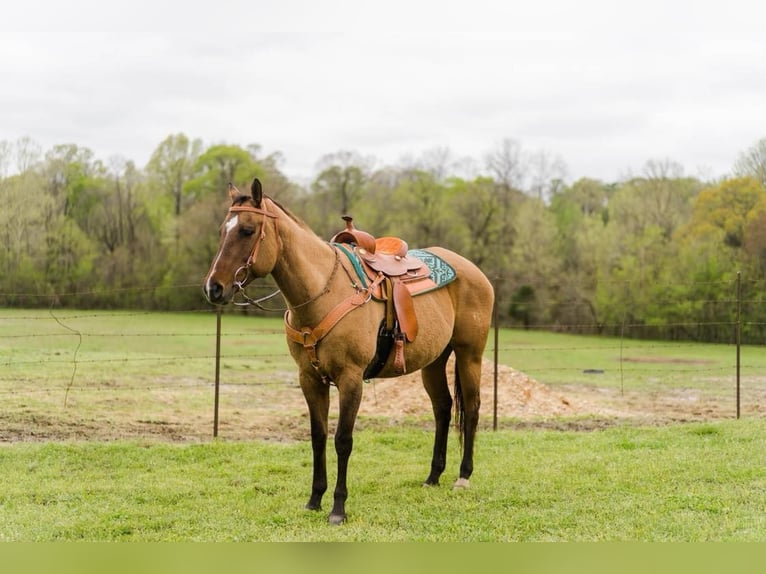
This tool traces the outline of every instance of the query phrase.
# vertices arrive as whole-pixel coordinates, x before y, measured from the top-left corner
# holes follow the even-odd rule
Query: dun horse
[[[341,234],[348,245],[321,240],[305,223],[262,192],[261,184],[257,179],[252,182],[251,194],[243,194],[230,184],[231,207],[221,227],[219,248],[204,282],[204,293],[212,304],[225,304],[254,278],[271,274],[287,303],[286,328],[289,350],[299,369],[299,383],[308,405],[313,455],[313,481],[306,509],[319,510],[327,487],[326,448],[331,384],[338,388],[339,414],[334,440],[337,457],[337,476],[329,522],[338,525],[346,520],[347,470],[353,443],[352,435],[362,395],[363,383],[374,364],[374,377],[388,378],[422,369],[422,381],[432,404],[435,421],[435,435],[430,472],[424,485],[437,485],[446,465],[447,441],[454,403],[462,444],[462,459],[455,488],[467,488],[473,469],[474,442],[479,417],[482,358],[490,326],[494,295],[490,282],[474,264],[457,254],[441,247],[429,247],[425,253],[435,256],[454,271],[451,282],[442,287],[435,286],[416,296],[398,295],[394,287],[394,299],[404,299],[410,318],[402,322],[415,322],[415,329],[396,337],[396,350],[380,356],[379,338],[391,308],[373,294],[383,281],[384,272],[364,279],[359,257],[375,249],[374,244],[365,249],[354,243],[354,238],[368,235]],[[447,360],[455,352],[454,401],[450,391],[446,370]],[[398,266],[402,260],[401,253],[390,260]],[[407,270],[401,283],[406,283],[413,270]]]

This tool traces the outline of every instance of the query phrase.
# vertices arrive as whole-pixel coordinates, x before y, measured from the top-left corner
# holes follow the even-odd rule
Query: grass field
[[[664,343],[501,330],[498,347],[500,361],[532,376],[554,391],[591,401],[597,414],[605,404],[620,415],[578,414],[572,422],[553,415],[501,421],[501,431],[488,432],[486,417],[480,434],[472,488],[465,493],[450,490],[459,458],[454,438],[442,488],[423,489],[432,444],[430,412],[394,419],[361,417],[350,468],[349,524],[329,529],[325,514],[303,511],[311,483],[308,421],[279,320],[224,315],[221,368],[221,440],[211,440],[215,341],[215,314],[0,310],[0,468],[0,540],[472,540],[766,540],[766,376],[766,354],[756,348],[742,348],[743,420],[734,420],[734,346]],[[603,429],[585,433],[551,428]],[[327,458],[333,479],[335,458],[332,451]],[[495,351],[490,338],[487,357]]]
[[[160,443],[21,443],[0,448],[4,479],[0,494],[0,540],[40,540],[371,541],[597,541],[606,540],[659,541],[766,540],[766,421],[749,420],[646,428],[615,428],[600,432],[508,431],[481,434],[477,455],[477,466],[471,489],[457,492],[446,486],[425,489],[419,485],[427,473],[431,434],[412,430],[359,433],[352,458],[348,523],[339,529],[326,525],[326,514],[304,511],[310,476],[308,444],[295,443],[240,442],[187,445]]]

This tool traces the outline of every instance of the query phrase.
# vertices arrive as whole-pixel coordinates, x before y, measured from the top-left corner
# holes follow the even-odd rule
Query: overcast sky
[[[641,170],[646,161],[670,159],[683,165],[688,175],[718,176],[728,173],[739,154],[766,136],[766,5],[765,1],[551,0],[268,0],[168,1],[16,0],[4,2],[0,14],[0,140],[14,141],[28,135],[46,150],[58,143],[72,143],[92,149],[99,159],[120,155],[143,167],[158,144],[168,135],[182,132],[205,143],[260,144],[265,153],[282,152],[284,172],[294,179],[311,178],[321,155],[349,149],[389,165],[438,147],[448,147],[455,156],[480,160],[506,138],[517,140],[525,151],[544,151],[566,162],[569,182],[585,176],[611,181]]]

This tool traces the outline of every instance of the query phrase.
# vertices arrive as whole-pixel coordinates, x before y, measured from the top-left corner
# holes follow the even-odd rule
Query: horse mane
[[[301,227],[313,232],[309,226],[299,217],[292,212],[281,203],[270,196],[264,194],[263,198],[270,201],[288,217]],[[252,195],[240,194],[232,200],[232,205],[240,206],[248,202],[248,201],[253,202]]]
[[[301,227],[314,233],[307,223],[300,218],[278,201],[269,196],[265,195],[264,194],[264,198],[269,199],[273,203],[292,220]]]

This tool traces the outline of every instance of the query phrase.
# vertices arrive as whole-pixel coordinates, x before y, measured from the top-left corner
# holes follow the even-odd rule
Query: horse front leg
[[[309,411],[313,460],[313,472],[311,494],[306,508],[310,510],[320,510],[322,498],[327,489],[326,448],[328,432],[329,397],[329,387],[312,376],[305,376],[301,373],[300,382]]]
[[[328,520],[331,524],[338,525],[346,521],[347,517],[345,507],[348,493],[347,488],[347,477],[348,463],[353,447],[353,431],[362,396],[361,373],[358,379],[354,379],[350,382],[338,382],[339,400],[339,416],[337,428],[335,435],[335,446],[337,457],[337,479],[334,494],[334,504]]]

